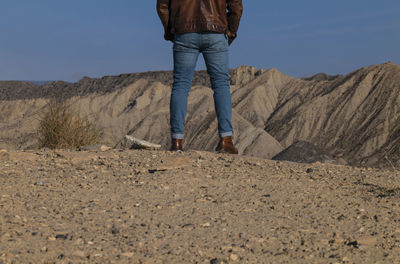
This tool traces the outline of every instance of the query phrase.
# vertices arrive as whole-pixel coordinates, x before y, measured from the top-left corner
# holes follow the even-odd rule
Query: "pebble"
[[[120,231],[118,228],[114,227],[111,228],[111,233],[114,234],[114,235],[119,233]]]
[[[134,253],[130,252],[124,252],[126,253],[122,253],[121,256],[131,258],[134,256]]]
[[[342,258],[342,261],[345,262],[350,262],[350,259],[349,258],[345,256],[345,257]]]
[[[366,237],[361,237],[358,239],[357,240],[358,244],[362,245],[371,246],[376,245],[377,241],[377,238],[372,236],[364,236]]]
[[[220,259],[215,258],[211,260],[210,259],[210,264],[225,264],[226,262]]]
[[[108,146],[104,145],[103,144],[100,148],[101,151],[103,152],[111,150],[112,148]]]
[[[83,258],[87,257],[86,256],[84,252],[80,250],[75,251],[73,252],[73,256]]]
[[[230,258],[232,261],[237,261],[239,259],[238,255],[234,254],[232,254],[231,253]]]
[[[91,151],[99,151],[104,152],[112,149],[112,148],[103,144],[97,144],[99,145],[95,145],[85,146],[81,147],[80,150]]]
[[[34,185],[41,186],[42,186],[48,183],[48,181],[37,181],[39,182],[35,182]]]
[[[66,240],[68,237],[68,235],[66,234],[57,234],[55,238],[58,239]]]

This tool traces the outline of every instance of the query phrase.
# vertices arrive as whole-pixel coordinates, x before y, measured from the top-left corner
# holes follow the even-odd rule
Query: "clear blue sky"
[[[76,81],[83,76],[98,77],[106,75],[154,70],[172,70],[171,43],[163,41],[163,31],[155,10],[156,0],[0,0],[0,80],[57,80]],[[244,0],[244,13],[237,40],[231,48],[231,67],[242,65],[249,65],[261,68],[274,67],[287,74],[299,77],[321,72],[332,74],[346,73],[364,66],[391,61],[400,65],[400,0],[337,0],[333,1],[311,0],[274,1],[266,0]],[[200,59],[198,69],[205,68]]]

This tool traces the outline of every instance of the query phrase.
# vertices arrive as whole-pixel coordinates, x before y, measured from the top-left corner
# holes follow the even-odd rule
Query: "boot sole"
[[[238,155],[238,153],[225,150],[216,150],[216,153],[223,154],[227,154]]]

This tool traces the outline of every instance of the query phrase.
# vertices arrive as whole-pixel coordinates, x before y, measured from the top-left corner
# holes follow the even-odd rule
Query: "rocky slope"
[[[329,76],[321,74],[305,79],[300,79],[288,76],[275,69],[261,70],[244,66],[231,71],[231,85],[233,105],[233,124],[235,131],[235,139],[241,154],[270,158],[299,141],[308,142],[328,155],[334,160],[355,165],[399,167],[400,121],[399,102],[400,66],[390,63],[366,67],[344,76]],[[0,101],[0,146],[8,148],[31,148],[35,146],[35,131],[39,116],[49,97],[56,94],[60,97],[68,99],[70,104],[92,120],[104,130],[104,143],[116,146],[126,133],[139,138],[161,144],[167,149],[169,144],[169,100],[172,77],[171,72],[149,72],[105,77],[98,79],[85,78],[74,84],[59,82],[48,83],[42,86],[33,86],[24,93],[20,89],[0,88],[2,101]],[[189,100],[186,129],[185,148],[212,151],[215,147],[218,140],[212,94],[206,72],[197,72]],[[306,156],[296,161],[308,160]]]
[[[124,151],[114,150],[103,152],[43,151],[0,151],[0,262],[7,263],[232,263],[400,263],[400,180],[398,172],[315,163],[310,165],[239,156],[217,155],[209,152],[193,151],[174,153],[162,151]]]
[[[273,160],[290,161],[294,161],[304,163],[313,163],[318,162],[336,164],[340,164],[344,165],[348,163],[343,159],[336,159],[323,151],[323,150],[308,142],[302,141],[298,141],[287,148],[272,158]]]
[[[173,75],[171,71],[155,71],[151,72],[145,72],[139,73],[123,74],[116,76],[105,76],[101,78],[94,78],[84,77],[79,82],[71,83],[60,81],[47,81],[42,86],[33,82],[21,81],[0,81],[0,101],[4,101],[28,99],[48,98],[55,97],[67,99],[77,96],[84,96],[92,93],[103,94],[113,92],[126,87],[142,79],[164,83],[164,85],[171,86],[173,82]],[[231,84],[242,85],[252,80],[266,70],[258,69],[251,67],[243,66],[231,71]],[[210,81],[206,71],[196,71],[193,78],[193,85],[210,87]]]
[[[35,84],[31,82],[21,81],[0,81],[0,100],[12,100],[26,98],[37,98],[38,93],[40,90],[40,85]]]
[[[333,155],[342,157],[352,164],[376,165],[384,163],[395,164],[399,159],[400,113],[399,109],[400,97],[400,66],[390,63],[375,65],[358,70],[342,78],[337,78],[331,81],[313,81],[294,80],[280,91],[279,98],[274,114],[266,122],[266,131],[273,135],[285,148],[300,140],[309,141]]]
[[[20,81],[0,81],[0,101],[9,100],[18,100],[29,99],[48,98],[55,97],[67,99],[77,96],[84,96],[93,93],[103,94],[110,93],[128,86],[142,79],[160,82],[168,86],[172,85],[172,72],[168,71],[158,71],[156,72],[147,72],[139,73],[123,74],[116,76],[105,76],[101,78],[93,78],[85,77],[75,83],[71,83],[60,81],[47,82],[43,85],[38,85],[30,82]],[[210,82],[207,73],[204,71],[199,71],[194,74],[193,84],[196,85],[210,86]]]

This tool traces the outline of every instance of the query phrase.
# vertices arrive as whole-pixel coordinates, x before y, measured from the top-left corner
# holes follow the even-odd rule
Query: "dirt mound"
[[[342,160],[337,160],[333,157],[327,154],[326,152],[312,144],[308,142],[302,141],[298,141],[293,144],[272,158],[274,160],[280,160],[296,162],[303,163],[311,163],[318,162],[335,164],[339,164],[346,163]]]
[[[400,181],[395,172],[322,164],[300,164],[237,156],[218,155],[206,152],[192,151],[184,153],[173,153],[161,151],[137,151],[79,152],[41,150],[22,152],[0,152],[0,262],[13,263],[222,263],[288,263],[400,263],[400,231],[398,226],[400,198]]]

